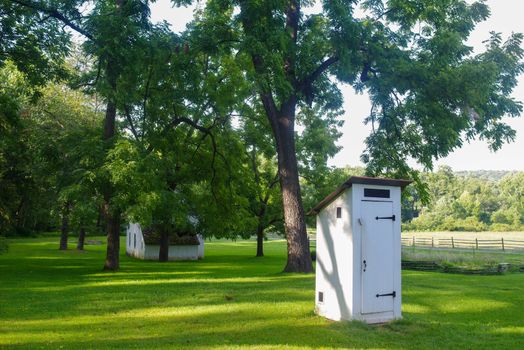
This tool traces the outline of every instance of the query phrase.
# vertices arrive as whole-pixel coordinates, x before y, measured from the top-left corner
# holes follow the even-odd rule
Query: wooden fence
[[[518,251],[520,250],[524,252],[524,241],[514,240],[507,240],[503,238],[499,239],[473,239],[457,238],[453,237],[449,238],[423,238],[414,236],[412,237],[402,237],[402,247],[413,247],[447,249],[463,249],[486,250],[511,251]]]

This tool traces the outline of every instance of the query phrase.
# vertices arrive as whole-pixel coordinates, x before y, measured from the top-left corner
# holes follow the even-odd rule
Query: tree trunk
[[[86,233],[85,227],[83,226],[80,227],[80,228],[77,245],[77,250],[84,250],[84,245]]]
[[[264,229],[260,222],[257,228],[257,250],[256,257],[263,257],[264,255],[263,249],[264,235]]]
[[[120,231],[120,225],[121,215],[120,211],[112,207],[111,202],[114,190],[109,178],[105,184],[103,209],[106,222],[107,245],[106,258],[104,266],[104,270],[116,271],[119,269]],[[106,143],[105,147],[108,151],[111,148],[113,139],[116,134],[116,104],[114,100],[114,96],[109,96],[106,109],[104,124],[103,139]],[[116,94],[116,83],[117,77],[113,60],[109,59],[107,67],[107,79],[113,94]]]
[[[159,248],[159,261],[162,262],[167,262],[169,259],[169,233],[166,231],[162,230],[160,237]]]
[[[61,235],[60,241],[60,245],[59,250],[67,250],[68,246],[68,242],[69,222],[69,218],[70,204],[66,203],[63,208],[62,213]]]
[[[283,271],[288,272],[293,272],[312,273],[313,269],[307,235],[305,219],[305,213],[303,207],[300,187],[295,145],[294,128],[296,102],[293,97],[284,103],[283,103],[280,115],[278,117],[278,127],[274,132],[277,145],[278,157],[278,167],[282,196],[284,215],[284,224],[286,232],[288,256],[287,257],[287,264]]]
[[[99,232],[102,232],[104,229],[102,222],[103,210],[103,206],[99,206],[98,208],[98,212],[96,225],[95,225],[98,230],[99,228]]]
[[[103,139],[105,141],[109,140],[115,136],[116,131],[115,127],[116,119],[116,105],[113,101],[109,100],[107,104],[104,122],[104,126]]]
[[[313,272],[312,264],[308,242],[305,221],[305,215],[302,203],[297,164],[294,133],[296,107],[297,103],[297,93],[300,89],[297,85],[297,79],[295,71],[298,33],[300,14],[300,1],[290,0],[286,9],[286,34],[290,36],[289,46],[284,56],[284,69],[287,80],[295,91],[288,96],[279,96],[280,108],[277,107],[274,96],[267,79],[268,69],[263,57],[257,52],[251,53],[254,68],[258,76],[259,94],[274,135],[278,157],[278,169],[283,203],[284,217],[284,226],[286,231],[288,254],[285,272],[297,272],[308,273]],[[250,35],[256,38],[260,34],[252,30],[252,15],[248,6],[250,2],[240,2],[240,8],[243,19],[244,30]]]
[[[120,232],[120,212],[112,207],[111,203],[111,199],[113,195],[113,187],[108,178],[104,191],[104,196],[103,209],[106,226],[107,246],[105,263],[103,269],[110,271],[117,271],[119,268]],[[115,127],[116,117],[116,105],[111,96],[107,104],[104,125],[103,139],[106,143],[105,147],[109,150],[111,146],[110,140],[111,141],[115,135],[116,131]],[[109,82],[115,93],[116,91],[116,78],[110,68],[110,63],[108,63],[108,68]]]
[[[107,243],[106,258],[104,266],[104,270],[115,271],[119,270],[119,261],[120,239],[120,222],[121,216],[119,211],[111,212],[109,204],[106,201],[105,206],[107,229],[106,227],[107,235]]]

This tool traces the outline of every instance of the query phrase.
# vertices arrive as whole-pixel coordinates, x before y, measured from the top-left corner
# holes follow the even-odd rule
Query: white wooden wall
[[[133,257],[146,260],[158,260],[159,252],[159,245],[146,245],[144,241],[142,231],[140,225],[136,223],[129,223],[126,233],[126,254]],[[178,246],[169,246],[169,260],[192,260],[203,259],[204,255],[204,240],[201,235],[197,235],[200,243],[199,245]]]
[[[316,278],[315,309],[318,314],[333,320],[348,320],[355,319],[373,323],[382,322],[401,317],[401,279],[400,256],[400,188],[387,186],[353,184],[352,187],[343,192],[332,202],[320,211],[317,216],[316,255]],[[370,313],[362,313],[362,238],[363,230],[358,219],[363,217],[362,206],[362,199],[372,199],[364,196],[364,188],[390,189],[390,198],[377,200],[392,202],[392,210],[397,219],[393,224],[393,241],[392,250],[394,290],[398,293],[394,300],[394,311]],[[341,208],[341,218],[337,218],[337,207]],[[319,292],[323,293],[323,302],[319,300]],[[366,274],[366,278],[373,277]]]

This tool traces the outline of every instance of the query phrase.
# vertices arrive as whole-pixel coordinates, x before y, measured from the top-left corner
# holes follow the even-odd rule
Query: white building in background
[[[309,212],[316,216],[316,284],[315,311],[320,315],[333,320],[360,320],[369,323],[379,323],[401,318],[401,190],[412,181],[404,180],[362,177],[352,177]]]
[[[139,259],[148,260],[158,260],[159,256],[159,246],[158,242],[152,242],[145,237],[139,224],[135,223],[129,223],[126,233],[126,254]],[[169,245],[169,260],[196,260],[204,258],[204,240],[201,235],[197,235],[199,243],[198,245]]]

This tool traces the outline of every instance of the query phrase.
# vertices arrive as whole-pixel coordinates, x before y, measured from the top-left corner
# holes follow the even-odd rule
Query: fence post
[[[502,246],[502,250],[505,251],[504,243],[504,239],[502,238],[501,237]]]
[[[415,236],[413,236],[413,241],[412,246],[415,247]]]
[[[454,241],[453,237],[451,237],[452,248],[455,248]]]
[[[432,248],[434,248],[434,236],[433,238],[432,236],[431,241]]]
[[[478,240],[479,239],[475,238],[476,248],[477,251],[478,249]]]

